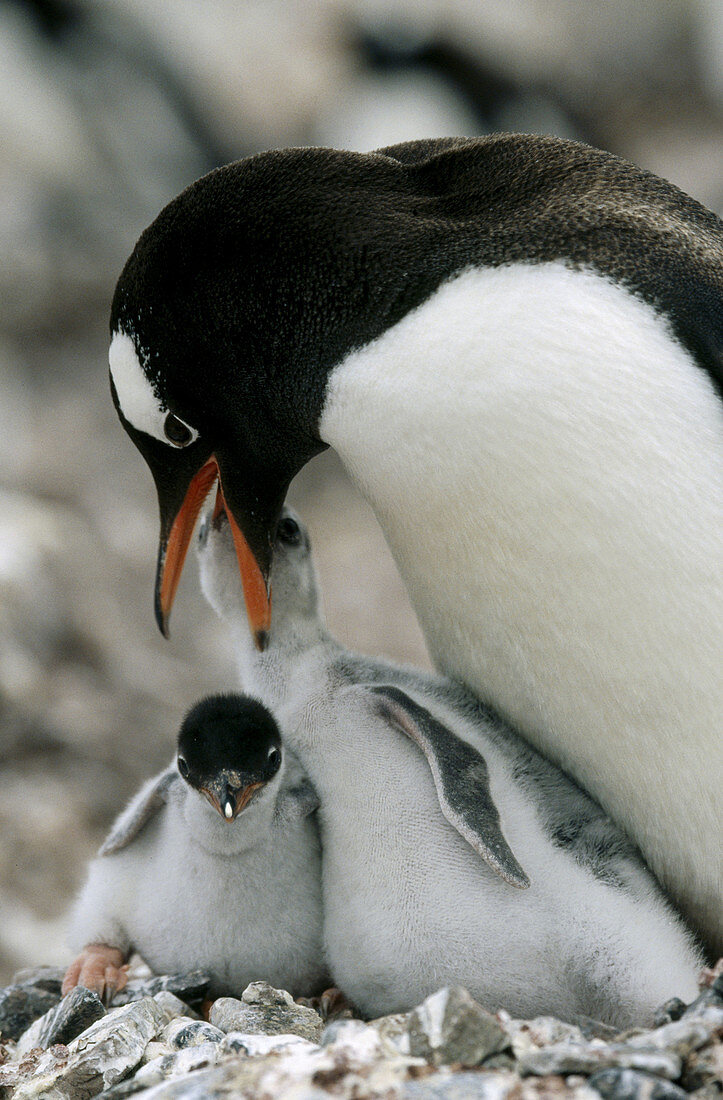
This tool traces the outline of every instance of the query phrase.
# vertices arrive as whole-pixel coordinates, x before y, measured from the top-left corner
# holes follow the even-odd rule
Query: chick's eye
[[[183,778],[187,778],[189,774],[189,769],[186,760],[182,757],[178,757],[178,765],[179,771]]]
[[[267,762],[270,769],[276,771],[280,765],[281,755],[278,749],[272,748],[269,752]]]
[[[286,516],[279,521],[277,528],[277,535],[280,540],[290,545],[298,545],[301,540],[301,532],[299,526],[293,518]]]
[[[168,441],[174,446],[180,448],[186,447],[198,437],[198,432],[170,411],[166,416],[164,423],[164,433]]]

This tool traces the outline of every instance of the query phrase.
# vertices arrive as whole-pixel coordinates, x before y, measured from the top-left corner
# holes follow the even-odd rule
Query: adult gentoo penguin
[[[141,237],[119,280],[111,314],[112,391],[122,422],[152,468],[162,513],[156,615],[165,629],[194,518],[217,473],[234,534],[251,624],[261,645],[268,627],[271,538],[290,479],[316,452],[331,444],[372,506],[387,536],[439,669],[469,686],[583,785],[634,838],[651,866],[710,946],[721,951],[721,813],[717,778],[721,770],[723,478],[721,383],[723,236],[719,219],[670,184],[615,157],[576,143],[521,135],[408,143],[367,154],[309,148],[261,154],[205,176],[170,203]]]

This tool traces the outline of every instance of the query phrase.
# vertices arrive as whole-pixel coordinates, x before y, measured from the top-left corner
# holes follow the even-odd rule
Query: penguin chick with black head
[[[717,217],[671,184],[611,154],[569,141],[521,134],[495,134],[484,138],[416,141],[364,154],[312,148],[263,153],[209,174],[175,198],[142,235],[119,280],[112,309],[110,361],[113,395],[123,425],[148,462],[157,486],[161,515],[156,614],[165,631],[194,517],[217,473],[233,533],[251,622],[261,645],[269,625],[268,583],[275,526],[291,477],[322,448],[332,445],[381,523],[438,668],[488,701],[530,742],[574,777],[636,841],[656,874],[716,954],[723,952],[723,823],[720,800],[723,624],[723,356],[723,230]]]
[[[593,801],[551,763],[543,759],[463,687],[446,679],[348,652],[332,639],[323,625],[308,535],[294,514],[285,509],[278,527],[273,557],[274,615],[266,651],[257,651],[248,628],[230,528],[221,513],[200,535],[201,584],[208,600],[230,626],[243,686],[273,709],[320,798],[325,948],[333,982],[369,1017],[407,1010],[442,985],[463,985],[490,1010],[502,1007],[521,1017],[550,1014],[573,1020],[585,1015],[619,1027],[652,1022],[654,1008],[670,997],[694,998],[700,958],[682,921],[675,915],[632,844]]]
[[[71,947],[79,953],[64,977],[64,993],[78,984],[108,995],[125,984],[125,963],[131,952],[138,952],[156,973],[177,973],[199,968],[213,975],[212,994],[239,993],[250,981],[262,979],[300,995],[318,993],[324,984],[319,837],[314,812],[319,803],[295,756],[284,748],[275,718],[258,700],[240,694],[208,697],[194,706],[181,724],[175,763],[145,785],[119,817],[92,865],[71,917]]]

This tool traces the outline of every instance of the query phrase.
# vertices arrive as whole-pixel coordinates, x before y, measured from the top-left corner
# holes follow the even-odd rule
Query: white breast
[[[554,263],[466,271],[369,346],[351,354],[332,374],[320,428],[375,510],[399,565],[437,665],[498,707],[530,740],[574,775],[635,838],[651,863],[699,925],[713,932],[718,923],[721,870],[717,846],[702,843],[722,830],[714,783],[721,770],[719,730],[722,682],[723,414],[708,377],[693,362],[652,308],[601,276]]]
[[[247,833],[246,842],[229,840],[225,847],[214,837],[201,843],[189,827],[182,799],[165,806],[124,849],[91,862],[88,880],[76,903],[72,921],[71,944],[78,951],[87,943],[106,942],[138,951],[156,973],[175,973],[199,967],[213,975],[216,990],[240,992],[249,982],[262,978],[299,995],[316,993],[326,976],[321,939],[321,869],[316,827],[310,817],[281,825],[241,817],[227,829]],[[188,817],[195,826],[205,827],[202,812]],[[194,803],[204,806],[194,794]]]
[[[532,881],[529,890],[514,890],[487,866],[442,815],[429,768],[416,746],[375,713],[366,689],[309,683],[279,716],[319,795],[323,853],[324,939],[333,981],[369,1017],[408,1009],[442,985],[464,984],[482,1003],[526,1017],[553,1011],[567,1019],[579,1012],[622,1025],[651,1015],[653,1007],[673,995],[695,996],[697,961],[683,931],[660,901],[652,883],[641,874],[638,891],[610,888],[577,862],[571,852],[550,842],[534,806],[481,725],[469,726],[452,706],[442,707],[451,729],[480,746],[489,769],[491,789],[506,835]],[[417,702],[436,710],[434,691],[414,693]]]

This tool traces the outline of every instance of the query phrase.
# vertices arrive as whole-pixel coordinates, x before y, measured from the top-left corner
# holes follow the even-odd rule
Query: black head
[[[408,263],[399,253],[399,227],[411,222],[403,201],[419,202],[401,164],[391,157],[312,148],[261,154],[220,169],[199,180],[169,204],[141,237],[118,282],[111,312],[111,375],[113,396],[121,421],[149,464],[156,483],[162,517],[156,588],[156,615],[164,634],[195,520],[218,475],[220,505],[230,518],[251,627],[261,648],[270,619],[269,578],[276,524],[291,479],[324,445],[318,431],[329,372],[350,351],[382,332],[419,300],[420,291],[408,292]]]
[[[189,784],[201,792],[225,819],[233,821],[249,802],[253,795],[277,774],[281,765],[282,751],[280,731],[272,714],[259,701],[243,695],[216,695],[203,699],[192,708],[182,723],[178,737],[177,761],[180,774]]]

